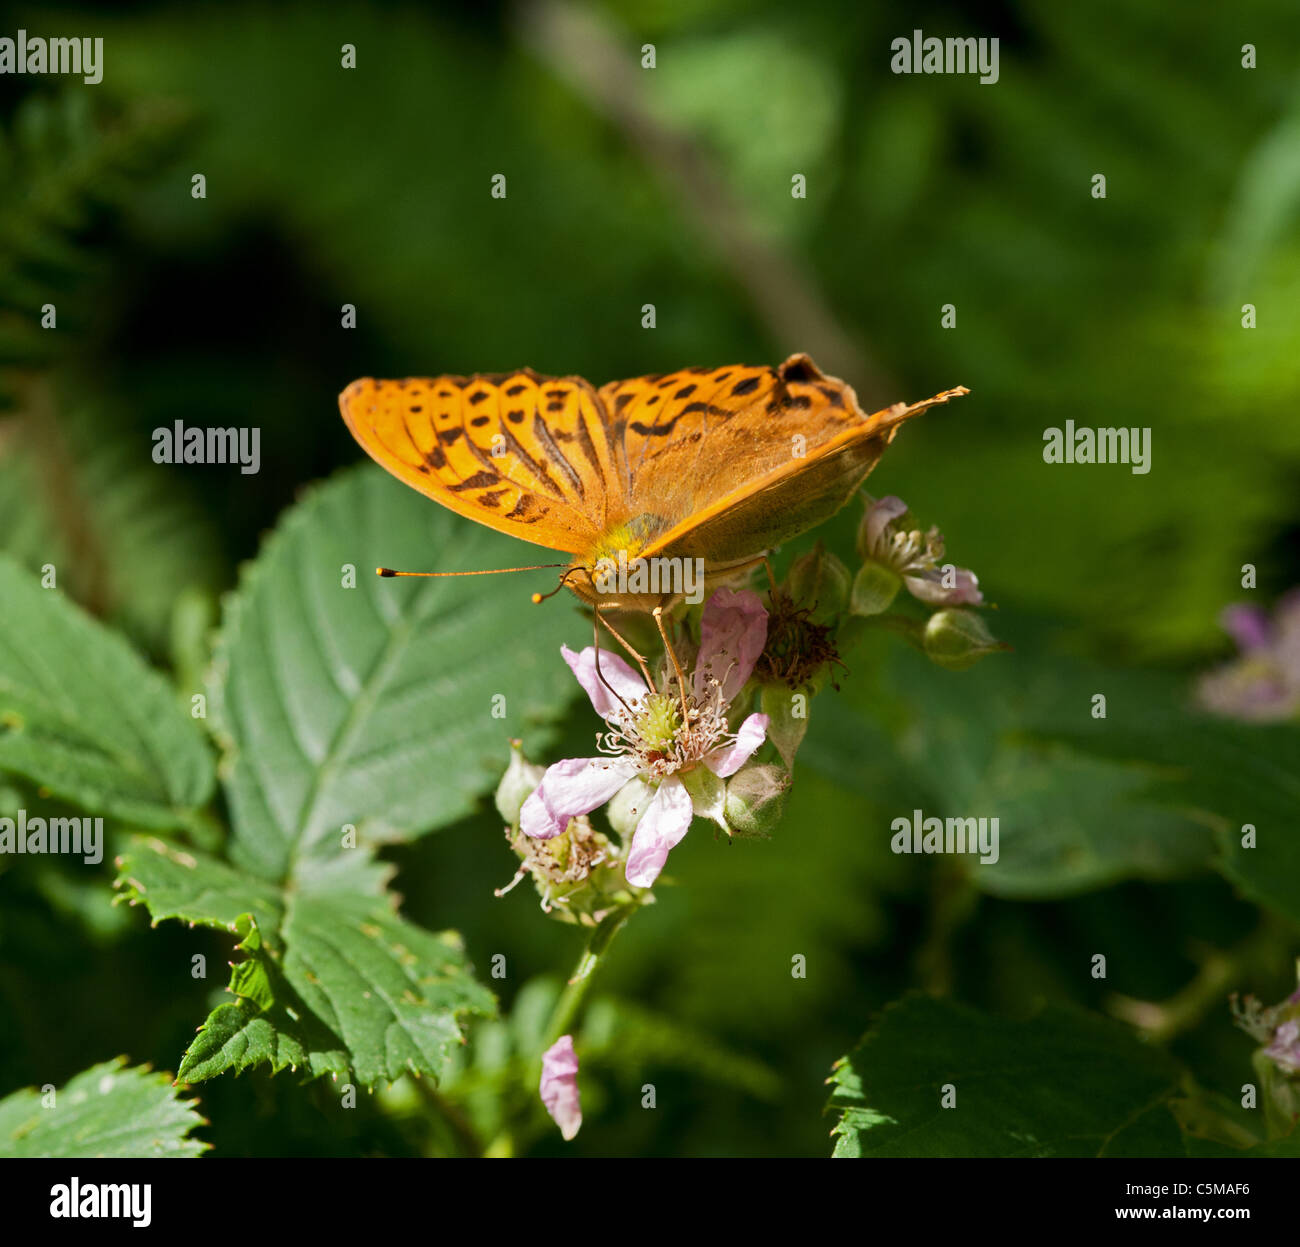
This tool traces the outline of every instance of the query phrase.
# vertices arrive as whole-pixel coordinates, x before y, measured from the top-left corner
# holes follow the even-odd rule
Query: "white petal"
[[[620,721],[627,716],[623,701],[630,705],[646,695],[647,689],[643,678],[622,659],[608,650],[600,650],[598,675],[595,648],[590,646],[577,653],[562,645],[562,656],[587,694],[596,712],[602,719]]]
[[[875,555],[884,554],[879,545],[889,526],[907,512],[907,505],[896,496],[881,497],[870,505],[867,515],[867,542],[869,552]]]
[[[634,886],[651,887],[665,864],[669,851],[679,843],[689,829],[693,813],[690,796],[677,776],[670,776],[663,781],[639,823],[633,838],[625,873],[628,882]]]
[[[630,759],[599,757],[586,759],[565,759],[547,769],[539,786],[523,804],[520,813],[520,828],[526,834],[538,839],[548,839],[563,832],[573,817],[587,813],[608,801],[635,773],[635,765]]]
[[[725,778],[735,773],[763,743],[769,723],[769,716],[757,713],[749,715],[740,725],[734,743],[713,750],[704,760],[706,765],[718,776]]]

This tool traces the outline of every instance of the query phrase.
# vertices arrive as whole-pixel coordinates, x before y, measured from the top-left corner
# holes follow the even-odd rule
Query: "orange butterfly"
[[[604,559],[702,558],[710,581],[755,564],[769,549],[825,520],[847,503],[907,418],[969,391],[959,386],[912,405],[900,403],[867,416],[846,382],[823,375],[807,355],[795,354],[777,368],[736,365],[685,370],[609,383],[597,391],[581,377],[549,378],[527,369],[508,374],[355,381],[340,394],[341,414],[360,445],[391,474],[455,512],[507,534],[576,556],[563,577],[580,598],[592,605],[649,610],[665,601],[661,593],[598,593],[593,571]]]

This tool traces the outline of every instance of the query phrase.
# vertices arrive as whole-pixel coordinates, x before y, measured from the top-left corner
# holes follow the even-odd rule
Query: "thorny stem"
[[[573,974],[557,1001],[544,1039],[544,1048],[548,1048],[570,1030],[584,1003],[600,961],[615,936],[638,905],[626,905],[607,915],[596,928],[579,958]]]

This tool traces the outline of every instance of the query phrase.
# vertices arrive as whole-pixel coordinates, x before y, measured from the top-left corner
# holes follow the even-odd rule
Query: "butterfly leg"
[[[602,625],[624,648],[637,664],[650,689],[655,689],[655,684],[646,665],[646,658],[637,651],[609,622],[607,618],[600,613],[599,603],[593,607],[598,627]],[[597,650],[599,653],[599,639],[597,630]]]
[[[652,614],[664,643],[665,650],[670,659],[677,678],[682,711],[682,722],[685,727],[690,721],[689,711],[687,705],[685,680],[672,644],[663,621],[663,604],[653,607]]]
[[[600,657],[601,651],[599,633],[600,624],[604,622],[596,605],[593,621],[594,655],[595,672],[598,679],[620,703],[631,716],[633,711],[626,701],[610,683],[605,677],[600,667]],[[647,684],[650,689],[654,687],[647,677]]]

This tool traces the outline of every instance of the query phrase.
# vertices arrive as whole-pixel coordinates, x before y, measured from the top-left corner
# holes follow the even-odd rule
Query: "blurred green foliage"
[[[544,1129],[528,1144],[538,1154],[828,1154],[824,1079],[882,1005],[915,986],[1023,1017],[1041,998],[1103,1011],[1175,997],[1218,950],[1248,950],[1237,977],[1168,1039],[1208,1090],[1233,1093],[1247,1075],[1250,1041],[1230,1027],[1223,993],[1286,994],[1296,928],[1258,912],[1248,878],[1208,869],[1224,827],[1171,816],[1125,759],[1158,756],[1135,739],[1182,711],[1191,673],[1225,652],[1217,611],[1242,596],[1265,602],[1300,579],[1300,433],[1294,311],[1300,291],[1300,83],[1289,4],[1051,4],[650,3],[590,6],[625,58],[626,90],[672,144],[656,150],[582,93],[537,46],[535,5],[256,5],[30,7],[11,24],[104,35],[103,84],[0,79],[0,386],[0,542],[26,565],[59,564],[62,588],[191,684],[216,599],[302,487],[360,456],[337,415],[336,394],[352,378],[522,367],[604,380],[698,364],[775,361],[814,344],[764,304],[707,228],[687,168],[704,167],[732,205],[714,229],[751,235],[775,272],[794,271],[868,367],[846,378],[878,405],[966,383],[973,396],[906,429],[870,483],[943,527],[958,563],[975,568],[1016,651],[964,674],[940,673],[884,637],[852,654],[841,690],[818,699],[784,823],[773,840],[719,844],[698,826],[672,857],[672,887],[619,938],[600,990],[736,1052],[748,1076],[712,1079],[674,1031],[659,1066],[593,1061],[586,1124],[572,1148]],[[159,928],[104,910],[111,869],[0,860],[0,1091],[65,1079],[116,1052],[172,1070],[215,993],[187,973],[195,950],[219,966],[231,953],[221,933]],[[494,900],[515,866],[488,808],[434,836],[389,850],[412,921],[462,932],[475,965],[505,953],[504,1009],[524,983],[569,967],[575,932],[543,919],[525,888]],[[452,1148],[402,1086],[340,1114],[330,1093],[257,1074],[205,1084],[201,1098],[215,1155],[395,1154]],[[897,813],[947,801],[1021,811],[1023,837],[986,877],[891,855],[884,829]],[[888,73],[889,40],[913,30],[1002,38],[1000,82]],[[262,472],[154,466],[151,430],[175,422],[261,428]],[[1153,470],[1045,466],[1041,434],[1066,422],[1153,428]],[[1093,758],[1086,697],[1107,690],[1126,718],[1121,758]],[[847,559],[858,515],[845,512],[818,534]],[[577,715],[551,757],[588,753],[591,723]],[[1281,786],[1269,803],[1279,834],[1296,835],[1294,802]],[[523,586],[483,584],[530,627]],[[581,644],[588,625],[558,598],[547,605]],[[6,810],[36,798],[15,775],[0,794]],[[1088,977],[1087,957],[1113,950],[1110,982]],[[635,1108],[643,1080],[659,1087],[655,1112]],[[44,303],[57,305],[58,329],[36,329]],[[1240,590],[1241,564],[1258,566],[1259,589]],[[508,198],[488,197],[493,174],[507,174]],[[1257,45],[1259,69],[1240,67],[1244,42]],[[656,44],[657,69],[637,66],[645,42]],[[342,44],[357,46],[357,69],[340,69]],[[808,198],[790,197],[791,174],[807,176]]]

